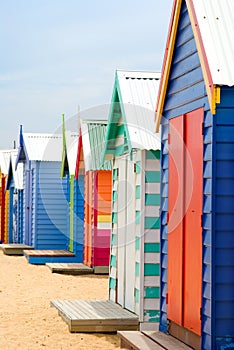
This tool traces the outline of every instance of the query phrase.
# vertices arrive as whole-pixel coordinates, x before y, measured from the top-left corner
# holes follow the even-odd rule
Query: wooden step
[[[50,269],[52,273],[66,274],[71,275],[76,275],[91,274],[93,273],[93,269],[84,264],[80,263],[46,263],[46,266]]]
[[[191,350],[191,347],[188,346],[182,342],[172,336],[171,335],[160,332],[148,331],[143,331],[142,333],[150,338],[154,341],[162,346],[163,346],[164,349],[183,350]]]
[[[108,300],[105,301],[101,300],[88,301],[90,300],[53,300],[50,305],[58,309],[59,314],[68,325],[70,332],[115,332],[118,330],[137,330],[139,326],[139,320],[138,316],[124,309],[119,305]]]
[[[25,256],[31,256],[31,257],[35,256],[48,257],[74,257],[75,255],[75,254],[65,250],[25,250],[24,253]]]
[[[13,243],[9,244],[2,244],[0,245],[0,249],[2,250],[5,255],[24,255],[24,250],[33,250],[33,247],[23,244],[18,244]]]
[[[120,347],[124,349],[133,350],[165,350],[165,348],[161,346],[139,331],[118,331],[117,333],[120,339]],[[174,348],[170,348],[170,350],[175,350]]]

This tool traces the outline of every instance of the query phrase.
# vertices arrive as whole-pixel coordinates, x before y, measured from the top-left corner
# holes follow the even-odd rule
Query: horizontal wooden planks
[[[5,255],[24,255],[24,250],[32,250],[33,248],[33,247],[22,244],[17,244],[11,243],[13,244],[2,244],[0,245],[0,249],[2,250]]]
[[[118,330],[125,329],[138,329],[139,320],[137,316],[124,309],[118,305],[108,300],[104,301],[68,300],[51,300],[51,305],[58,309],[59,314],[65,321],[68,325],[71,332],[94,332],[98,331],[107,332],[114,332]]]
[[[78,275],[89,274],[93,273],[93,268],[91,268],[84,264],[80,263],[46,263],[46,266],[50,269],[52,273],[56,273],[74,275]]]
[[[117,333],[120,339],[120,347],[125,349],[134,350],[165,350],[165,348],[161,346],[149,338],[149,337],[138,331],[121,331]]]
[[[65,250],[25,250],[24,253],[25,256],[59,256],[64,257],[62,256],[70,257],[74,257],[75,255],[75,254]]]

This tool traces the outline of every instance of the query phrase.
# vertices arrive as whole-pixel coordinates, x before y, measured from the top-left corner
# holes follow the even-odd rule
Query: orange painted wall
[[[102,226],[109,223],[111,224],[111,211],[112,189],[112,171],[98,170],[100,171],[90,171],[85,174],[85,208],[84,251],[84,263],[91,267],[96,266],[109,266],[110,237],[110,229],[102,229]]]

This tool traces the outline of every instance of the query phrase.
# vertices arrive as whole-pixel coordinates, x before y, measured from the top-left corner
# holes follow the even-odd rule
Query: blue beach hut
[[[77,262],[83,263],[83,250],[84,228],[84,174],[80,174],[78,180],[75,176],[79,134],[77,132],[67,131],[66,132],[65,125],[64,115],[63,118],[63,146],[62,155],[61,172],[61,176],[64,180],[66,184],[67,192],[67,228],[66,226],[68,240],[67,245],[67,250],[75,254],[77,258]]]
[[[36,250],[28,250],[24,252],[29,262],[36,264],[43,264],[47,262],[73,262],[75,259],[75,254],[66,251],[68,239],[66,232],[67,218],[67,189],[60,177],[62,146],[62,135],[54,134],[39,134],[23,133],[21,126],[20,133],[20,139],[18,153],[16,161],[16,169],[20,163],[23,163],[23,181],[24,187],[23,204],[24,208],[23,217],[23,243],[33,247]]]
[[[234,348],[234,211],[233,207],[234,193],[234,72],[233,68],[234,58],[234,0],[175,0],[174,4],[165,54],[157,106],[157,128],[161,124],[162,157],[161,196],[161,301],[160,330],[176,337],[196,349],[210,350]]]

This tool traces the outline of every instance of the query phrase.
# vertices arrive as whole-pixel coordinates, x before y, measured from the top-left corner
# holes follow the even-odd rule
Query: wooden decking
[[[12,244],[2,244],[0,245],[0,249],[2,250],[5,255],[24,255],[24,250],[32,250],[33,252],[33,247],[23,244],[16,244],[10,243]]]
[[[144,331],[146,332],[132,331],[118,331],[118,335],[120,339],[120,344],[121,348],[133,350],[191,350],[191,348],[173,337],[160,332]]]
[[[50,256],[54,257],[61,256],[71,257],[75,256],[75,254],[65,250],[25,250],[24,253],[25,256]]]
[[[80,258],[73,253],[70,252],[65,250],[26,250],[25,249],[24,254],[29,263],[34,264],[58,263],[80,263]]]
[[[93,274],[93,269],[84,264],[80,263],[46,263],[46,266],[50,269],[52,273],[66,274],[73,275]]]
[[[120,306],[108,300],[104,301],[66,300],[54,300],[50,302],[52,306],[58,309],[59,314],[68,325],[70,332],[115,332],[118,330],[137,330],[139,326],[139,320],[137,316],[130,312],[124,309]]]

